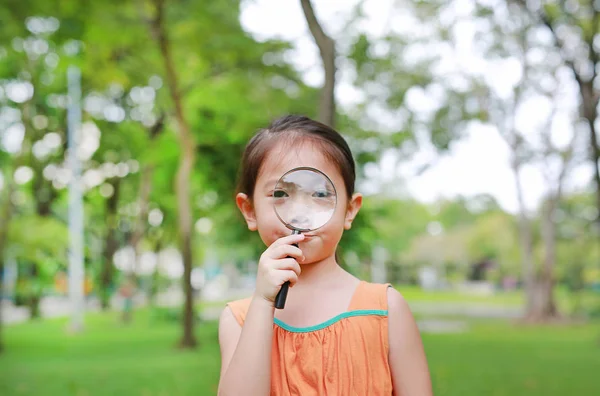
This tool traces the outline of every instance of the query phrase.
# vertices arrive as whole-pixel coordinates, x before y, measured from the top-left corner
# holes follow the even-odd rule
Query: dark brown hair
[[[354,192],[356,172],[354,160],[348,144],[339,132],[324,124],[304,116],[294,115],[287,115],[273,121],[267,128],[259,130],[248,143],[244,151],[239,172],[238,191],[246,194],[252,199],[257,179],[264,161],[270,150],[276,143],[284,142],[290,145],[308,141],[318,146],[326,157],[338,168],[344,181],[346,192],[350,200]]]

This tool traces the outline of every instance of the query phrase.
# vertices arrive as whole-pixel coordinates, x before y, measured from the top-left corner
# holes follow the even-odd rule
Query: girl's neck
[[[337,263],[334,255],[333,255],[323,260],[313,263],[301,265],[301,274],[300,274],[297,286],[303,287],[304,285],[319,286],[325,283],[331,282],[331,279],[335,279],[343,274],[347,274]]]
[[[360,281],[338,265],[334,256],[315,263],[301,265],[302,270],[298,281],[290,292],[285,310],[276,310],[275,317],[292,326],[299,327],[313,326],[326,321],[350,309],[352,299]],[[324,305],[323,301],[328,301]]]

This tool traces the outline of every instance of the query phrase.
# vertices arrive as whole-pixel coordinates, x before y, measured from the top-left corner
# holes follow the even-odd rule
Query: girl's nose
[[[293,217],[291,221],[291,225],[296,228],[303,229],[308,229],[310,228],[311,220],[310,216],[308,216],[304,214],[298,213],[297,215]]]

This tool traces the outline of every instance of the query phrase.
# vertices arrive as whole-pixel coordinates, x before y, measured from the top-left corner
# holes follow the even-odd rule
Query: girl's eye
[[[283,198],[288,196],[288,195],[285,191],[281,190],[275,190],[273,193],[273,197],[276,198]]]
[[[313,197],[320,198],[327,198],[331,195],[329,191],[316,191],[313,193]]]

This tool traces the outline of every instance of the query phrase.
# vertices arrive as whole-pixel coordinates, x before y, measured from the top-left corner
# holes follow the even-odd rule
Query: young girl
[[[388,285],[368,283],[358,279],[337,265],[335,251],[345,229],[350,229],[362,203],[362,196],[354,192],[355,166],[349,147],[341,135],[330,127],[305,117],[289,116],[277,120],[254,136],[248,144],[242,159],[239,189],[236,202],[250,230],[257,231],[267,248],[259,259],[255,293],[250,298],[229,303],[220,317],[219,334],[222,361],[219,395],[380,395],[427,396],[432,394],[429,372],[419,333],[407,303],[397,291]],[[325,173],[336,187],[338,204],[330,221],[318,230],[294,236],[278,219],[273,207],[273,190],[278,179],[286,172],[297,167],[313,167]],[[284,310],[276,310],[273,305],[277,293],[287,280],[291,285]]]

